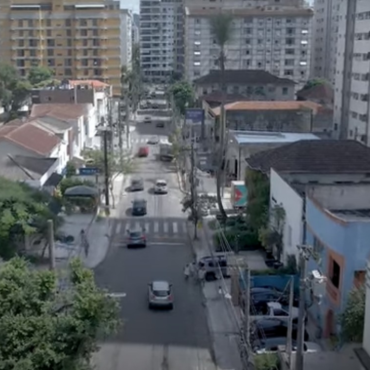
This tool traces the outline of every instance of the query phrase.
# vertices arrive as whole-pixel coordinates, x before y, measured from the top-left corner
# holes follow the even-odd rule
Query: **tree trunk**
[[[224,219],[228,218],[223,206],[222,200],[221,187],[222,189],[223,172],[225,168],[223,168],[224,159],[225,139],[225,98],[226,90],[224,74],[225,74],[225,57],[224,50],[222,47],[220,54],[221,83],[221,104],[219,124],[221,126],[219,127],[218,160],[219,166],[217,170],[216,181],[216,188],[217,200],[219,211]],[[224,167],[225,167],[226,163],[225,162]]]

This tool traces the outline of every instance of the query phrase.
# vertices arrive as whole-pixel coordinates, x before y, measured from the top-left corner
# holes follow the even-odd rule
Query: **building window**
[[[338,289],[340,284],[340,278],[341,270],[340,266],[335,260],[331,259],[331,264],[330,279],[333,285]]]
[[[71,25],[71,19],[66,19],[65,21],[65,25],[66,27],[70,27]]]
[[[283,87],[282,90],[282,95],[287,95],[288,93],[288,88],[287,87]]]

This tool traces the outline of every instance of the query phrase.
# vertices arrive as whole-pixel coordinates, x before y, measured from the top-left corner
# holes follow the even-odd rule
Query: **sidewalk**
[[[228,280],[220,280],[213,282],[206,282],[203,288],[203,293],[205,300],[205,305],[207,316],[208,324],[212,340],[212,346],[217,367],[221,370],[243,370],[238,348],[239,328],[239,315],[238,308],[233,306],[230,297],[230,288],[231,282]],[[212,253],[212,246],[203,229],[198,229],[198,240],[193,241],[194,226],[189,223],[188,228],[189,236],[191,240],[195,256],[197,260],[202,257]],[[221,286],[221,292],[218,290]]]

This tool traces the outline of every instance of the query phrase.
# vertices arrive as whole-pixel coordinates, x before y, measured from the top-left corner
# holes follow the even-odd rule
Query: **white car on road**
[[[157,194],[167,194],[168,190],[167,186],[167,182],[164,180],[157,180],[154,187],[154,193]]]

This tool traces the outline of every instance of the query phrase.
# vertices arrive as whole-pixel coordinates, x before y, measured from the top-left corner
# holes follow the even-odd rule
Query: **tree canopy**
[[[47,227],[47,220],[50,219],[54,220],[55,226],[58,226],[59,220],[57,216],[51,212],[48,206],[51,197],[48,194],[32,188],[27,185],[13,182],[4,178],[0,178],[0,256],[6,259],[12,257],[15,253],[19,252],[19,248],[23,248],[26,235],[37,235],[42,237],[46,237]]]
[[[349,342],[362,342],[365,320],[366,289],[364,285],[360,288],[354,288],[350,293],[348,297],[347,302],[345,309],[339,317],[339,321],[341,325],[341,336],[344,341]]]
[[[45,83],[48,83],[52,81],[54,76],[54,71],[51,69],[47,67],[43,66],[35,66],[30,69],[28,76],[28,80],[33,87],[39,87],[41,85],[45,85]]]
[[[108,298],[105,293],[96,286],[92,271],[85,269],[79,260],[73,260],[68,271],[67,289],[61,289],[57,274],[52,271],[31,269],[26,261],[20,258],[14,258],[0,267],[0,370],[81,370],[90,368],[90,357],[97,348],[97,338],[111,333],[119,326],[118,315],[118,302]]]
[[[187,107],[191,107],[194,101],[195,96],[193,86],[187,81],[180,81],[173,84],[170,88],[169,93],[173,100],[175,107],[181,115],[185,115],[186,109]]]

